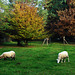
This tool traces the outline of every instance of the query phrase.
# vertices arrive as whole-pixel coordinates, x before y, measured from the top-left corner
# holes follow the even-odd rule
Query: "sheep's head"
[[[55,59],[57,60],[57,64],[58,63],[61,61],[59,59]]]

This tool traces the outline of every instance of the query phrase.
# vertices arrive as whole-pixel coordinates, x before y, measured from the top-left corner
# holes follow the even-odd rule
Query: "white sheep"
[[[5,58],[3,59],[10,58],[11,58],[15,60],[15,52],[14,51],[10,51],[8,52],[4,52],[1,56],[0,54],[0,59]]]
[[[58,55],[57,63],[59,63],[61,61],[62,64],[64,58],[64,62],[66,62],[66,58],[68,58],[68,62],[69,62],[69,58],[68,53],[67,51],[62,51],[64,52],[60,52]]]

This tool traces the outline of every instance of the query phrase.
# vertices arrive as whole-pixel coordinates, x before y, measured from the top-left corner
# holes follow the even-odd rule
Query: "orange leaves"
[[[55,24],[56,27],[55,32],[56,32],[61,35],[67,36],[71,35],[75,36],[75,29],[74,31],[75,25],[75,7],[67,9],[66,9],[63,11],[58,11],[58,15],[60,18],[58,19],[60,19],[57,24]]]

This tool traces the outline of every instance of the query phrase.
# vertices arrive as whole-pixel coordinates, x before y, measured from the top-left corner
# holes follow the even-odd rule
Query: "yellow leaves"
[[[43,17],[40,17],[37,13],[37,8],[32,7],[25,4],[18,3],[14,5],[14,11],[12,11],[12,15],[14,15],[10,18],[13,24],[12,26],[14,30],[17,30],[17,34],[15,36],[14,34],[12,35],[16,38],[20,38],[18,37],[23,38],[32,38],[32,39],[41,37],[44,32],[44,27],[43,22],[44,24],[43,19]]]
[[[10,38],[12,38],[12,35],[9,35]]]

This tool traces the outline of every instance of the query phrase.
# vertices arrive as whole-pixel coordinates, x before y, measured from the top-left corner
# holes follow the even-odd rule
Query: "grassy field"
[[[41,42],[29,42],[29,46],[27,47],[21,47],[15,46],[15,45],[14,41],[13,43],[5,43],[3,47],[3,45],[1,46],[0,47],[0,54],[2,54],[2,53],[7,51],[14,50],[16,53],[16,57],[15,61],[10,59],[6,60],[2,59],[0,61],[0,75],[75,75],[75,46],[73,45],[65,45],[58,43],[52,43],[47,46],[48,45],[42,45],[44,46],[40,45],[43,43]],[[69,54],[70,62],[61,63],[57,64],[56,61],[59,52],[64,51],[64,50],[68,51]]]

